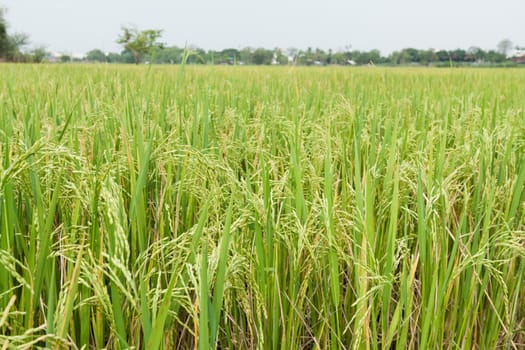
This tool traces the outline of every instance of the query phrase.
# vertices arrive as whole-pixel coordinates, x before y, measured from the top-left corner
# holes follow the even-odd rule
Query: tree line
[[[407,48],[397,51],[385,56],[378,50],[365,51],[355,50],[335,51],[309,48],[302,50],[291,48],[285,50],[277,48],[273,49],[247,47],[242,49],[229,48],[222,50],[205,50],[201,48],[193,47],[188,49],[175,46],[156,47],[142,57],[139,62],[162,64],[180,64],[186,57],[186,63],[192,64],[255,65],[303,65],[307,66],[318,65],[428,65],[446,66],[461,64],[465,65],[472,64],[512,64],[511,60],[507,58],[506,54],[495,50],[486,51],[480,48],[474,47],[467,50],[462,49],[448,50],[421,50],[413,48]],[[118,63],[137,63],[133,52],[126,49],[119,53],[105,53],[99,49],[93,49],[87,53],[83,60],[91,62]]]
[[[178,64],[182,63],[193,64],[242,65],[302,65],[307,66],[320,65],[421,65],[443,66],[458,65],[512,65],[516,63],[507,57],[514,45],[507,39],[501,41],[496,50],[484,50],[478,47],[471,47],[467,49],[443,50],[407,48],[384,55],[378,50],[362,51],[349,48],[335,51],[309,47],[305,50],[294,48],[283,49],[277,48],[271,49],[246,47],[241,49],[229,48],[221,50],[206,50],[197,47],[183,48],[175,46],[167,46],[159,41],[163,31],[150,29],[141,31],[133,27],[123,27],[122,32],[117,41],[122,47],[122,51],[106,53],[99,49],[90,50],[81,58],[65,54],[58,56],[53,56],[42,47],[26,50],[30,37],[21,33],[10,34],[7,30],[8,26],[5,17],[5,10],[0,9],[0,60],[18,62],[36,62],[49,61],[68,62],[131,63]]]

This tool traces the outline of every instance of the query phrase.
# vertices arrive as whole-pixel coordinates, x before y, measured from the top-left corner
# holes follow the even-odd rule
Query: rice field
[[[0,74],[0,349],[8,349],[434,349],[524,349],[525,342],[525,70],[386,68],[195,67],[44,65],[1,65]]]

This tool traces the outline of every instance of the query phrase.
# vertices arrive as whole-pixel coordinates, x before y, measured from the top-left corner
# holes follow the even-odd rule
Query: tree
[[[122,57],[120,54],[112,52],[111,52],[109,53],[108,53],[106,57],[107,57],[107,62],[110,63],[117,63],[122,62]]]
[[[185,59],[187,64],[206,64],[206,51],[203,49],[196,46],[189,46],[184,50],[183,55],[184,57],[181,59]]]
[[[101,50],[97,49],[93,49],[86,54],[86,60],[92,62],[107,62],[108,60],[107,56]]]
[[[275,64],[284,65],[288,64],[288,56],[285,55],[281,49],[276,48],[274,51]]]
[[[6,57],[7,55],[9,44],[9,38],[7,34],[7,24],[4,17],[5,10],[2,8],[0,8],[0,58],[2,57]]]
[[[152,29],[141,31],[133,27],[130,28],[126,27],[122,27],[123,32],[116,42],[123,45],[124,49],[130,51],[133,55],[135,64],[139,64],[145,55],[152,52],[153,49],[157,47],[161,48],[165,45],[157,41],[162,36],[162,30],[154,30]]]
[[[150,61],[155,63],[166,64],[177,64],[181,63],[184,53],[184,49],[175,46],[166,47],[161,49],[159,48],[154,49],[151,55]]]
[[[421,50],[419,51],[419,55],[420,63],[423,64],[428,65],[437,60],[437,56],[433,49],[430,49],[426,50]]]
[[[272,51],[262,48],[258,48],[253,52],[252,59],[254,64],[259,65],[269,65],[272,63],[273,53]]]
[[[72,61],[72,59],[70,55],[65,54],[61,56],[60,57],[60,61],[63,63],[67,63]]]
[[[26,34],[22,33],[15,33],[8,36],[8,46],[7,51],[6,58],[11,61],[22,61],[25,59],[24,55],[21,50],[21,49],[29,43],[29,38]]]
[[[489,62],[494,63],[500,63],[504,62],[506,58],[505,54],[499,52],[493,51],[495,50],[491,50],[486,53],[487,59]]]
[[[250,47],[246,47],[242,49],[241,48],[240,53],[241,63],[244,64],[252,64],[252,56],[254,49]]]
[[[126,49],[122,51],[120,57],[120,61],[121,63],[132,64],[136,62],[133,53],[129,50]]]
[[[486,54],[484,50],[476,46],[471,46],[467,51],[467,55],[469,56],[469,60],[472,61],[482,62],[483,61],[486,59]]]
[[[369,63],[375,64],[379,64],[383,63],[383,60],[381,54],[379,50],[374,49],[369,52]]]
[[[228,48],[220,51],[209,50],[206,54],[201,56],[207,56],[207,61],[213,64],[227,64],[232,65],[237,63],[240,59],[240,53],[238,49],[232,48]]]
[[[344,53],[342,52],[334,52],[331,58],[331,64],[343,65],[346,63],[347,59]]]
[[[441,62],[445,62],[450,61],[450,54],[448,51],[444,50],[440,50],[436,52],[436,56],[438,61]]]
[[[36,63],[40,63],[44,61],[44,60],[48,54],[48,53],[45,48],[45,47],[42,46],[34,48],[30,53],[31,55],[31,60]]]
[[[503,39],[503,40],[499,42],[497,46],[498,48],[498,52],[507,56],[510,54],[510,50],[512,49],[513,45],[512,41],[511,41],[508,39]]]
[[[230,49],[225,49],[221,51],[222,60],[226,63],[231,64],[236,64],[240,59],[240,54],[239,50],[232,48],[228,48]]]
[[[314,64],[315,59],[315,55],[311,47],[308,47],[305,53],[304,60],[305,58],[305,62],[307,65],[311,65]]]
[[[467,54],[465,50],[459,49],[457,49],[450,52],[451,60],[455,62],[464,62]]]
[[[419,55],[419,51],[417,49],[413,48],[404,48],[402,52],[402,56],[405,62],[403,63],[416,63],[420,61]]]
[[[370,55],[368,52],[364,51],[362,52],[358,50],[354,50],[352,53],[352,59],[359,65],[365,65],[370,63],[371,59]]]
[[[7,30],[8,24],[5,18],[6,10],[0,6],[0,57],[9,61],[24,61],[27,57],[21,51],[22,47],[28,44],[29,38],[26,34],[22,33],[15,33],[10,36]]]
[[[391,53],[388,58],[388,62],[393,65],[397,65],[400,64],[401,56],[401,52],[397,51],[395,51]]]

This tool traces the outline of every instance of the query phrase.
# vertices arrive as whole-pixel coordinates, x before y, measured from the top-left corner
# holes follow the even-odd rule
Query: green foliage
[[[436,55],[437,61],[442,62],[446,62],[450,60],[449,52],[445,50],[440,50],[436,52]]]
[[[7,30],[8,25],[5,16],[6,10],[0,7],[0,59],[4,59],[10,61],[24,61],[26,58],[24,54],[22,54],[21,50],[26,44],[27,46],[29,40],[27,35],[22,33],[9,34]]]
[[[252,54],[251,62],[256,65],[269,65],[272,63],[273,53],[271,50],[269,50],[262,48],[257,48]]]
[[[134,62],[137,64],[142,60],[145,55],[152,52],[154,48],[160,48],[164,45],[158,41],[162,34],[162,30],[152,30],[152,29],[140,31],[136,28],[132,27],[122,27],[122,35],[118,38],[117,43],[122,44],[124,48],[132,53],[134,58]]]
[[[0,8],[0,58],[5,57],[7,56],[9,47],[9,38],[7,32],[7,24],[4,17],[5,15],[5,10],[2,8]]]
[[[517,69],[348,68],[340,67],[233,67],[68,65],[38,66],[1,64],[0,73],[0,169],[0,348],[12,349],[312,349],[519,349],[525,337],[525,168],[524,71]],[[183,62],[193,54],[187,50]]]
[[[101,63],[109,61],[108,60],[108,58],[105,53],[98,49],[94,49],[86,53],[85,59],[90,62],[97,62]]]
[[[207,51],[199,47],[183,48],[172,46],[167,47],[161,46],[155,46],[139,59],[159,64],[181,64],[185,50],[192,53],[186,63],[191,64],[238,65],[246,64],[253,65],[347,65],[351,63],[359,65],[411,65],[442,66],[447,67],[451,65],[507,65],[512,63],[506,56],[493,50],[485,51],[476,47],[472,47],[467,50],[458,49],[449,51],[445,50],[436,51],[432,49],[422,50],[411,48],[396,51],[387,56],[382,56],[379,50],[363,51],[356,50],[350,51],[325,51],[318,48],[314,49],[310,48],[305,51],[292,48],[284,50],[277,48],[270,50],[262,48],[256,49],[247,47],[240,50],[234,49],[226,49],[218,51],[212,50]],[[103,53],[97,48],[88,53],[87,61],[95,62],[126,63],[135,63],[135,56],[130,50],[126,49],[120,53],[110,53],[103,58]],[[95,51],[97,53],[96,58],[91,59]]]
[[[184,49],[173,46],[169,47],[161,48],[154,48],[150,55],[149,59],[151,62],[163,64],[179,64],[182,62],[182,58],[184,53]]]
[[[231,65],[236,64],[241,61],[241,55],[240,51],[236,49],[230,48],[231,49],[226,49],[219,51],[214,51],[212,50],[205,53],[205,51],[203,57],[207,57],[207,62],[215,64],[226,64]]]
[[[37,47],[33,49],[32,49],[29,54],[31,58],[31,62],[40,63],[41,63],[45,60],[48,53],[45,48],[46,47]]]

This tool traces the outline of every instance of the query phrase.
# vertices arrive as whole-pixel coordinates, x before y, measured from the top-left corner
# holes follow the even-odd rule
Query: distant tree
[[[22,53],[22,48],[29,43],[29,38],[26,34],[22,33],[15,33],[8,36],[8,48],[6,56],[8,60],[13,61],[23,61],[26,59],[26,55]]]
[[[304,58],[305,62],[307,65],[311,65],[314,63],[315,59],[315,55],[311,47],[308,47],[305,53],[304,54]]]
[[[86,60],[92,62],[107,62],[108,60],[107,55],[106,57],[105,53],[98,49],[93,49],[86,54]]]
[[[299,50],[296,55],[295,58],[294,64],[299,65],[305,65],[309,64],[307,61],[307,54],[303,50]]]
[[[369,63],[375,64],[379,64],[383,63],[384,59],[383,59],[379,50],[374,49],[374,50],[369,51]]]
[[[274,56],[276,60],[275,64],[284,65],[288,64],[288,58],[283,52],[281,49],[276,48],[274,51]]]
[[[240,59],[241,56],[239,50],[233,48],[230,48],[219,51],[209,50],[205,55],[201,55],[207,57],[206,61],[215,64],[228,64],[232,65],[237,63]]]
[[[364,65],[369,64],[371,60],[370,53],[364,51],[362,52],[357,50],[353,50],[355,51],[352,51],[352,59],[359,65]]]
[[[319,63],[324,64],[326,64],[328,58],[328,54],[323,50],[319,48],[316,48],[315,53],[315,59],[314,63],[319,64]]]
[[[63,63],[67,63],[72,61],[72,59],[70,55],[63,54],[65,55],[60,56],[60,61]]]
[[[433,49],[428,49],[430,50],[421,50],[419,51],[419,55],[420,63],[425,65],[429,65],[430,63],[434,62],[438,59],[436,54]]]
[[[184,49],[174,46],[159,48],[154,48],[149,59],[152,62],[162,64],[177,64],[181,63],[184,52]]]
[[[480,48],[476,46],[473,46],[468,48],[467,53],[467,60],[473,62],[478,61],[482,61],[486,60],[486,53]]]
[[[107,57],[107,62],[110,63],[117,63],[122,62],[122,57],[120,54],[112,52],[111,52],[109,53],[108,53],[106,57]]]
[[[324,62],[328,65],[331,65],[332,64],[333,56],[333,50],[330,48],[328,51],[328,53],[326,57],[326,62]]]
[[[205,50],[201,48],[197,47],[193,46],[195,47],[190,47],[183,50],[183,57],[185,54],[187,58],[186,61],[187,64],[206,64],[206,62],[211,62],[211,59],[208,60],[207,54]]]
[[[450,61],[450,52],[446,50],[440,50],[436,52],[436,56],[438,61],[441,62],[446,62]]]
[[[229,49],[225,49],[220,52],[222,60],[226,63],[231,64],[236,64],[240,59],[240,51],[236,49],[232,48],[227,48]]]
[[[272,63],[273,53],[272,51],[262,48],[258,48],[253,52],[252,59],[253,63],[257,65],[268,65]]]
[[[34,48],[30,53],[31,59],[31,60],[36,63],[40,63],[43,62],[48,54],[47,50],[42,46]]]
[[[465,50],[459,49],[457,49],[450,52],[450,56],[453,62],[464,62],[465,60],[466,54],[467,54]]]
[[[341,52],[335,52],[332,56],[331,60],[331,64],[343,65],[346,64],[347,60],[345,53]]]
[[[501,63],[505,61],[506,59],[506,55],[500,52],[497,52],[493,50],[491,50],[486,53],[487,60],[492,63]]]
[[[9,38],[7,32],[7,24],[5,18],[5,9],[0,7],[0,58],[4,58],[7,56],[9,45]]]
[[[396,65],[400,63],[401,53],[398,51],[393,51],[388,57],[387,59],[389,64],[394,65]]]
[[[157,41],[162,35],[162,30],[152,30],[152,29],[141,31],[133,27],[122,27],[122,33],[116,42],[123,46],[125,50],[127,50],[132,53],[135,64],[139,64],[143,57],[149,53],[156,47],[163,47],[164,45]]]
[[[405,60],[408,60],[408,62],[415,63],[419,62],[420,60],[419,54],[419,50],[418,50],[414,48],[405,48],[407,49],[403,49],[402,55],[403,54]]]
[[[212,50],[208,50],[208,51],[206,54],[206,62],[213,64],[221,64],[226,63],[226,60],[223,60],[223,58],[220,52],[218,51]]]
[[[164,49],[163,51],[167,58],[169,63],[181,63],[184,53],[184,48],[174,47],[172,47],[168,49]]]
[[[498,52],[507,56],[509,55],[511,50],[512,50],[513,44],[509,39],[504,39],[500,41],[497,46],[498,50]]]
[[[120,61],[122,63],[131,64],[135,63],[135,58],[132,52],[128,50],[123,50],[120,55],[121,56]]]
[[[414,59],[415,59],[415,55],[417,55],[417,49],[415,53],[413,51],[405,49],[403,49],[400,53],[399,60],[399,64],[409,64],[407,63],[415,62]],[[414,53],[413,56],[411,53]]]
[[[7,30],[8,24],[5,18],[5,15],[7,11],[5,8],[0,7],[0,58],[11,61],[23,61],[25,58],[21,51],[22,47],[28,44],[29,40],[27,35],[22,33],[15,33],[10,36]]]
[[[246,47],[240,50],[240,54],[241,62],[244,64],[252,64],[252,55],[254,50],[253,49],[249,47]]]

